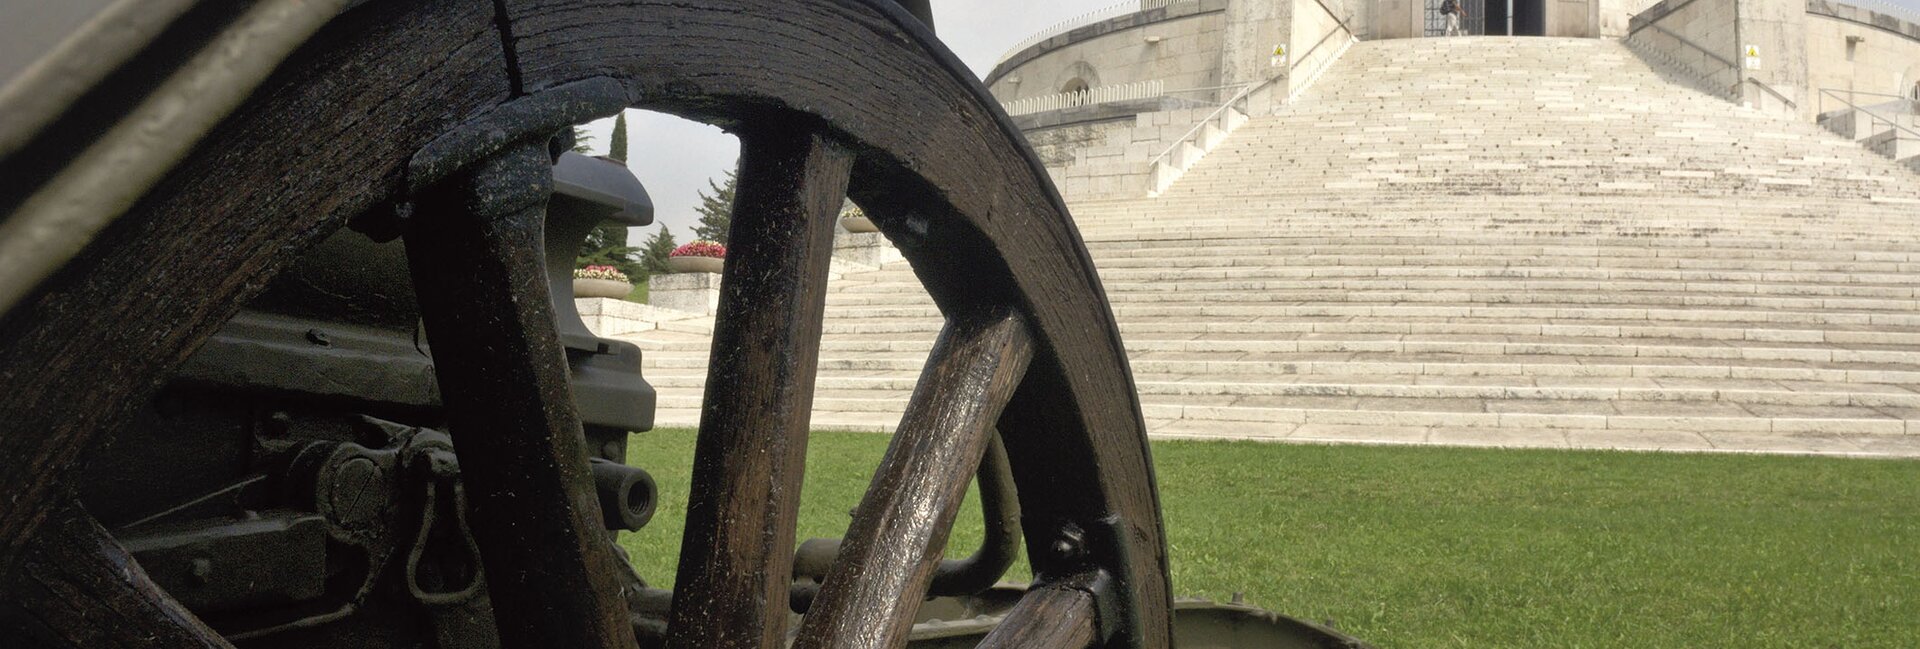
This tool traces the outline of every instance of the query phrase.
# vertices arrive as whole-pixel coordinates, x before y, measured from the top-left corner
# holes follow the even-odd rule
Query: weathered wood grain
[[[543,246],[546,205],[552,191],[551,161],[544,138],[513,144],[421,196],[404,240],[450,428],[470,503],[468,519],[485,567],[501,648],[510,649],[582,648],[630,649],[636,646],[616,577],[622,569],[606,537],[588,463],[589,455],[574,401],[547,288]]]
[[[839,146],[801,129],[777,126],[742,133],[742,155],[708,373],[692,474],[692,488],[669,626],[669,646],[687,649],[778,647],[785,643],[786,605],[833,236],[850,171],[851,156]]]
[[[146,649],[151,647],[225,649],[233,647],[155,585],[127,551],[111,538],[96,520],[69,498],[62,498],[27,546],[18,563],[0,579],[0,639],[9,647],[65,647],[92,649]]]
[[[290,58],[239,112],[215,132],[157,188],[101,235],[76,261],[0,322],[0,469],[0,561],[12,558],[39,524],[75,457],[145,403],[169,372],[298,253],[395,193],[406,161],[426,140],[509,97],[491,3],[484,0],[374,2],[332,24],[312,44]]]
[[[1093,646],[1098,634],[1097,608],[1093,596],[1084,591],[1070,588],[1036,588],[1023,597],[992,632],[979,644],[979,649],[1080,649]]]
[[[988,445],[1001,409],[1023,376],[1033,352],[1023,319],[1002,309],[956,314],[940,335],[893,438],[803,624],[795,649],[903,647],[921,602],[925,599],[968,483]]]
[[[139,406],[172,368],[286,261],[344,221],[392,196],[407,157],[428,139],[509,97],[595,76],[620,78],[640,105],[703,119],[755,136],[818,130],[847,148],[855,178],[848,190],[904,252],[942,309],[955,314],[980,305],[1012,305],[1027,317],[1039,352],[1000,420],[1028,518],[1026,533],[1041,580],[1095,566],[1113,576],[1116,646],[1165,647],[1170,639],[1164,542],[1144,432],[1123,349],[1090,259],[1042,169],[983,90],[922,26],[885,0],[704,0],[497,0],[507,17],[498,25],[488,0],[397,0],[366,5],[288,63],[250,103],[58,280],[0,323],[0,457],[17,458],[0,467],[0,559],[10,558],[45,515],[56,475],[103,430]],[[747,539],[685,549],[680,584],[709,571],[728,587],[703,587],[674,608],[679,646],[779,646],[780,610],[800,471],[759,473],[703,463],[717,493],[701,495],[700,529]],[[778,428],[734,424],[731,436],[703,443],[703,454],[793,468],[804,448],[783,419]],[[786,343],[817,338],[770,326],[785,338],[739,338],[734,351],[785,364],[804,355],[809,395],[813,347]],[[1089,554],[1053,555],[1051,541],[1072,527],[1101,531]],[[762,457],[726,450],[731,442],[760,445]],[[734,485],[725,478],[742,474],[764,485]],[[718,519],[719,507],[754,515]],[[738,400],[707,410],[765,405]],[[755,554],[700,564],[735,550]],[[727,625],[762,620],[736,632]],[[740,498],[762,492],[780,500]]]
[[[1092,561],[1114,576],[1120,598],[1117,645],[1163,647],[1170,639],[1164,538],[1146,439],[1126,356],[1092,262],[1044,171],[977,81],[912,18],[885,0],[829,0],[803,3],[772,0],[716,0],[696,4],[667,0],[631,0],[583,5],[565,0],[505,0],[516,35],[516,52],[526,86],[537,89],[599,75],[623,79],[640,105],[728,126],[770,121],[815,122],[840,133],[858,156],[850,192],[905,255],[938,304],[950,314],[978,304],[1014,304],[1028,317],[1041,353],[1000,421],[1029,523],[1025,530],[1040,575],[1080,570],[1083,562],[1049,557],[1044,550],[1067,525],[1110,528]]]

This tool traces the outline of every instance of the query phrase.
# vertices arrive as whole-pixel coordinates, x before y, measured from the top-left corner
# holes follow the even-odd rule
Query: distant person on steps
[[[1464,6],[1457,0],[1443,0],[1440,10],[1446,20],[1445,36],[1451,37],[1463,35],[1462,24],[1466,14]]]

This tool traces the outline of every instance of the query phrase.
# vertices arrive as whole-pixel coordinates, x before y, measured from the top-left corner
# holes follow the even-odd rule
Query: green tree
[[[640,263],[639,254],[640,248],[627,245],[628,227],[618,222],[604,222],[591,231],[584,241],[576,258],[576,268],[583,268],[590,265],[607,265],[615,267],[635,282],[644,282],[648,275],[648,269]],[[623,112],[616,119],[611,139],[608,158],[624,163],[627,149],[627,129]],[[591,154],[588,136],[584,128],[577,126],[572,129],[576,140],[574,151],[584,154]]]
[[[611,137],[609,151],[606,157],[624,164],[628,161],[628,130],[623,110],[616,118]]]
[[[587,155],[591,154],[591,137],[583,126],[576,125],[572,127],[573,143],[571,150],[576,153]]]
[[[670,254],[678,245],[668,227],[662,224],[660,228],[644,243],[639,254],[639,260],[644,272],[649,274],[667,272],[667,259]]]
[[[737,182],[736,172],[728,170],[724,184],[709,180],[711,195],[706,191],[699,191],[700,204],[694,208],[701,215],[698,223],[694,228],[697,238],[726,243],[730,226],[731,211]]]
[[[639,263],[639,248],[626,245],[627,226],[619,223],[609,222],[596,227],[583,242],[576,258],[576,268],[583,268],[590,265],[604,265],[613,266],[635,281],[644,281],[647,275],[646,268]]]

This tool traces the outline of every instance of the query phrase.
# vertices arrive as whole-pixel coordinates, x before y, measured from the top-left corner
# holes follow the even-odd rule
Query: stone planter
[[[837,259],[875,267],[903,259],[902,255],[879,232],[861,233],[843,231],[836,234],[833,255]]]
[[[573,283],[574,298],[600,298],[623,299],[634,289],[632,284],[615,280],[590,278],[574,278]]]
[[[849,232],[856,233],[871,233],[878,232],[877,226],[867,217],[862,216],[860,217],[843,217],[838,221],[842,227]]]
[[[676,273],[693,273],[697,272],[712,273],[718,273],[722,272],[724,260],[720,258],[695,256],[668,257],[667,262],[670,269]]]
[[[653,275],[649,280],[649,304],[655,307],[704,316],[714,315],[717,311],[721,278],[718,274],[700,272],[662,273]]]

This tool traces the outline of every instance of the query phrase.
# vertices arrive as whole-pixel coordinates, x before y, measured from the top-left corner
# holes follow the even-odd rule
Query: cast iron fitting
[[[643,469],[599,458],[592,458],[590,465],[605,527],[610,530],[636,531],[644,527],[655,513],[657,500],[657,486],[652,477]]]

